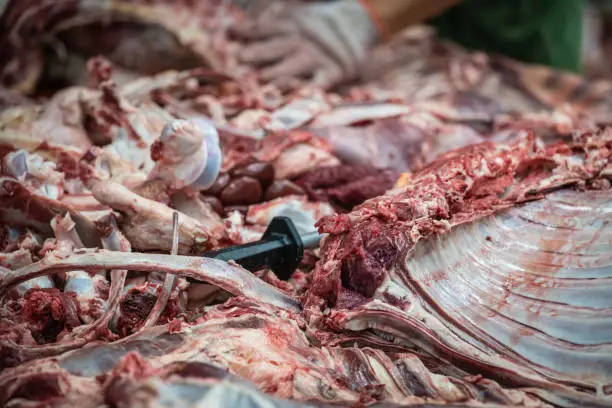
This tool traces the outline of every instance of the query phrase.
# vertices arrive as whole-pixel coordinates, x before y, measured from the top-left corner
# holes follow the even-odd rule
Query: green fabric
[[[430,22],[437,28],[441,37],[450,39],[467,47],[503,55],[526,62],[541,64],[568,71],[580,72],[581,67],[582,16],[583,0],[465,0]]]

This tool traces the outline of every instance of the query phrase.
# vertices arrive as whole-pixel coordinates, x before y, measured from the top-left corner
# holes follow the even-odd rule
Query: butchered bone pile
[[[4,38],[0,122],[0,405],[8,407],[169,407],[173,406],[258,407],[391,407],[612,406],[612,172],[611,85],[474,52],[438,40],[429,29],[416,26],[374,51],[360,81],[332,92],[302,87],[287,93],[257,82],[257,74],[236,65],[237,42],[226,34],[227,21],[244,17],[227,2],[113,2],[103,7],[85,2],[53,2],[34,13],[31,2],[8,2],[0,22],[22,40],[19,47]],[[289,216],[303,234],[317,229],[325,235],[319,248],[307,250],[300,266],[287,282],[267,269],[251,273],[238,265],[200,256],[205,252],[258,240],[274,216]],[[64,45],[64,58],[47,56],[50,37]],[[42,98],[50,83],[60,87]]]

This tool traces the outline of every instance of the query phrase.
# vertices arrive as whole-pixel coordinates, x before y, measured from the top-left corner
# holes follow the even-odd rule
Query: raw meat
[[[7,1],[3,7],[0,23],[3,33],[1,45],[5,51],[0,62],[1,82],[25,92],[32,92],[44,73],[52,83],[69,84],[88,85],[89,81],[85,67],[88,59],[100,53],[108,55],[112,61],[122,67],[122,77],[129,81],[140,73],[151,75],[170,69],[188,69],[200,66],[207,66],[220,70],[236,70],[236,62],[232,55],[237,46],[229,41],[226,34],[227,25],[242,14],[230,2],[209,0],[196,4],[186,1],[170,3],[164,1],[142,2],[129,0],[106,4],[86,1],[39,2],[38,1]],[[51,35],[65,46],[66,53],[47,52],[46,35]]]
[[[291,288],[274,289],[242,269],[205,259],[167,255],[89,251],[78,253],[48,252],[43,260],[6,274],[2,282],[2,294],[32,278],[77,270],[122,270],[171,273],[210,283],[233,295],[244,296],[211,308],[191,309],[192,319],[179,318],[108,345],[94,346],[49,360],[40,358],[54,353],[50,347],[19,345],[17,338],[3,340],[4,365],[34,360],[3,373],[7,401],[17,404],[29,398],[22,390],[34,386],[41,371],[53,389],[34,398],[52,398],[57,407],[78,400],[94,405],[104,401],[131,401],[133,392],[114,393],[117,380],[123,389],[178,387],[186,374],[172,375],[178,367],[201,368],[213,364],[254,382],[259,388],[278,397],[320,402],[367,403],[378,401],[418,404],[426,397],[441,402],[473,404],[472,399],[512,405],[541,405],[606,404],[568,386],[572,384],[587,392],[589,385],[587,373],[576,371],[582,381],[572,383],[571,372],[554,373],[558,358],[530,362],[543,356],[529,341],[538,335],[524,333],[502,319],[503,308],[516,303],[515,321],[539,325],[531,330],[553,330],[545,335],[578,340],[576,329],[567,331],[598,315],[592,308],[605,309],[607,287],[596,284],[587,297],[576,296],[577,303],[554,309],[554,314],[542,321],[517,312],[547,301],[571,300],[553,285],[550,294],[539,287],[533,292],[509,269],[506,274],[515,285],[495,297],[497,279],[482,281],[490,295],[479,303],[490,310],[484,314],[473,305],[457,306],[473,288],[461,276],[470,276],[472,261],[455,282],[439,268],[440,258],[452,263],[449,246],[464,234],[478,235],[466,228],[473,225],[486,243],[498,243],[499,225],[493,215],[526,200],[535,202],[504,213],[503,233],[534,211],[548,215],[547,229],[564,222],[563,211],[577,212],[576,244],[594,258],[590,264],[605,266],[608,245],[593,246],[592,233],[598,233],[607,242],[606,218],[608,211],[610,166],[609,147],[612,140],[608,131],[579,134],[571,144],[544,145],[528,133],[508,144],[487,143],[449,153],[414,175],[405,188],[367,202],[348,214],[322,218],[323,230],[330,233],[304,299],[306,321],[301,315],[299,303],[285,292]],[[588,349],[566,353],[566,358],[583,359],[592,354],[601,365],[574,364],[575,370],[591,367],[590,376],[601,385],[606,379],[606,352]],[[540,268],[542,240],[527,246],[522,263]],[[371,263],[402,265],[395,257],[397,253],[409,254],[405,261],[412,275],[409,286],[402,276],[403,268]],[[505,390],[494,382],[466,374],[475,371],[486,373],[517,389]],[[605,320],[597,334],[584,342],[591,345],[606,341]],[[55,353],[84,343],[76,338],[71,344],[59,339]],[[571,205],[587,196],[598,214],[582,205],[573,211]],[[577,183],[582,188],[603,190],[551,192]],[[605,270],[594,268],[588,278],[606,279]],[[571,258],[555,259],[570,275]],[[359,246],[360,234],[372,235],[363,248]],[[432,234],[450,231],[444,240],[434,240]],[[539,344],[558,353],[554,341]],[[445,291],[446,280],[461,291]],[[443,303],[443,309],[432,306],[437,295]],[[465,314],[443,314],[442,310],[463,310]],[[380,272],[396,278],[379,281]],[[288,371],[270,370],[269,366],[286,367]],[[525,237],[537,237],[519,226]],[[337,347],[357,343],[360,349]],[[415,347],[427,354],[414,354],[409,350]],[[332,311],[320,314],[325,303]],[[69,333],[72,326],[60,321]],[[132,194],[123,189],[118,197]],[[458,327],[468,332],[460,337]],[[603,397],[606,387],[597,387]],[[445,294],[461,294],[456,299]],[[537,314],[547,307],[540,304]],[[460,326],[451,326],[459,318]],[[524,238],[512,242],[525,243]]]
[[[80,406],[95,406],[103,401],[107,404],[135,404],[138,392],[152,386],[155,391],[140,402],[148,407],[160,398],[173,398],[172,389],[193,380],[191,393],[200,394],[199,388],[207,385],[206,378],[212,375],[226,377],[225,369],[255,382],[259,389],[278,397],[310,401],[314,404],[339,402],[366,403],[376,400],[399,403],[420,404],[429,400],[463,404],[478,401],[496,404],[542,406],[530,390],[503,391],[495,382],[467,376],[462,381],[431,372],[416,355],[409,353],[387,353],[369,348],[313,348],[300,327],[300,318],[284,310],[241,299],[234,299],[223,305],[209,309],[195,324],[185,325],[180,323],[154,328],[113,344],[96,346],[66,354],[59,359],[46,359],[18,367],[11,376],[0,376],[0,386],[7,390],[3,401],[11,400],[17,402],[29,399],[24,389],[42,378],[31,370],[34,366],[48,373],[44,381],[50,385],[45,399],[52,399],[57,407],[81,401]]]
[[[610,236],[609,219],[612,133],[607,130],[578,134],[572,143],[544,146],[528,134],[505,146],[488,143],[448,153],[414,175],[405,187],[362,204],[351,213],[323,218],[319,223],[320,232],[328,233],[304,307],[311,324],[351,331],[374,329],[396,344],[413,344],[463,367],[477,367],[480,372],[518,384],[528,384],[562,392],[562,383],[604,398],[609,392],[611,366],[607,314],[611,305],[607,299],[610,264]],[[511,209],[518,203],[541,200]],[[578,328],[588,324],[588,331]]]
[[[385,407],[611,406],[610,300],[612,136],[609,127],[611,85],[470,51],[439,41],[430,30],[415,26],[373,51],[360,82],[332,92],[302,88],[286,93],[257,82],[257,73],[238,65],[235,56],[240,44],[227,35],[227,27],[248,15],[226,2],[120,1],[102,5],[92,2],[36,2],[7,1],[0,22],[3,55],[0,62],[0,99],[0,406],[39,406],[360,406]],[[290,281],[282,281],[271,271],[248,272],[237,265],[200,257],[207,250],[258,240],[274,215],[289,215],[304,233],[318,226],[327,234],[320,248],[309,251]]]

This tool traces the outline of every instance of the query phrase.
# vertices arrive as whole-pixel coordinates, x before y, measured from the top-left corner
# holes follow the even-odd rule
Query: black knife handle
[[[273,270],[280,280],[288,280],[300,264],[303,258],[304,246],[301,237],[292,221],[289,217],[280,216],[273,218],[263,235],[262,239],[256,242],[230,247],[215,251],[207,252],[203,256],[219,259],[225,261],[233,260],[244,268],[252,272],[267,268]]]

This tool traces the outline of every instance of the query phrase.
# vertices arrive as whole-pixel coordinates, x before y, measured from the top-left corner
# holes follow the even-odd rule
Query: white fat
[[[233,211],[225,218],[224,222],[228,235],[233,241],[244,243],[253,242],[260,239],[264,231],[259,231],[251,227],[245,225],[245,221],[243,215],[237,211]]]
[[[67,277],[66,282],[64,289],[65,292],[72,292],[76,293],[79,297],[88,298],[94,298],[96,294],[93,278],[87,272],[83,271],[74,271],[66,273]]]
[[[47,197],[55,200],[59,199],[62,192],[58,187],[57,185],[49,184],[45,183],[39,188],[39,192],[43,195]]]
[[[321,217],[335,213],[330,206],[324,203],[308,203],[304,197],[298,196],[289,196],[276,199],[262,204],[251,206],[247,215],[246,221],[251,224],[268,225],[274,217],[281,216],[289,217],[293,222],[300,233],[307,233],[312,232],[315,228],[315,224]]]
[[[582,157],[576,156],[568,156],[567,159],[566,159],[569,166],[581,167],[584,166],[584,161]]]
[[[324,101],[315,99],[296,99],[274,112],[270,117],[270,122],[265,127],[266,130],[274,132],[290,130],[297,128],[305,124],[314,118],[319,113],[329,109],[329,106]]]
[[[25,249],[19,249],[10,253],[0,253],[0,282],[3,278],[3,275],[10,270],[14,270],[31,264],[33,263],[32,257],[30,251]],[[31,289],[47,289],[55,287],[54,283],[50,276],[41,276],[36,278],[26,281],[16,286],[14,290],[19,297],[23,297]],[[10,233],[13,231],[9,229]]]
[[[376,291],[376,298],[380,298],[383,293],[386,293],[402,301],[408,301],[408,307],[412,303],[413,297],[411,294],[402,283],[401,279],[391,270],[386,276],[385,280]]]
[[[326,167],[339,165],[340,161],[330,153],[326,151],[308,144],[302,143],[290,147],[282,152],[278,158],[273,163],[275,171],[275,177],[278,179],[290,179],[297,176],[319,167]]]
[[[148,174],[153,168],[155,163],[151,160],[148,146],[146,147],[142,147],[134,140],[129,139],[125,133],[126,132],[121,132],[121,136],[116,138],[111,145],[107,147],[110,151],[126,161],[131,163],[136,168]]]
[[[321,127],[348,126],[355,123],[368,120],[372,120],[396,117],[412,113],[413,109],[406,105],[382,103],[368,103],[360,105],[341,106],[336,108],[330,112],[318,115],[312,126],[316,128]]]
[[[270,219],[279,216],[289,217],[293,222],[300,233],[304,233],[312,231],[317,220],[313,216],[312,212],[305,211],[301,208],[300,203],[295,201],[290,201],[270,210],[269,215]]]
[[[34,289],[48,289],[56,287],[50,277],[46,276],[30,280],[19,285],[15,288],[16,292],[19,297],[23,297],[29,290]]]
[[[231,125],[241,130],[247,130],[251,131],[246,134],[249,136],[253,136],[252,131],[255,131],[261,130],[261,125],[260,125],[269,114],[266,110],[260,109],[248,109],[241,112],[235,117],[230,120]],[[263,132],[258,132],[254,135],[263,135]],[[203,119],[197,118],[201,120]]]

